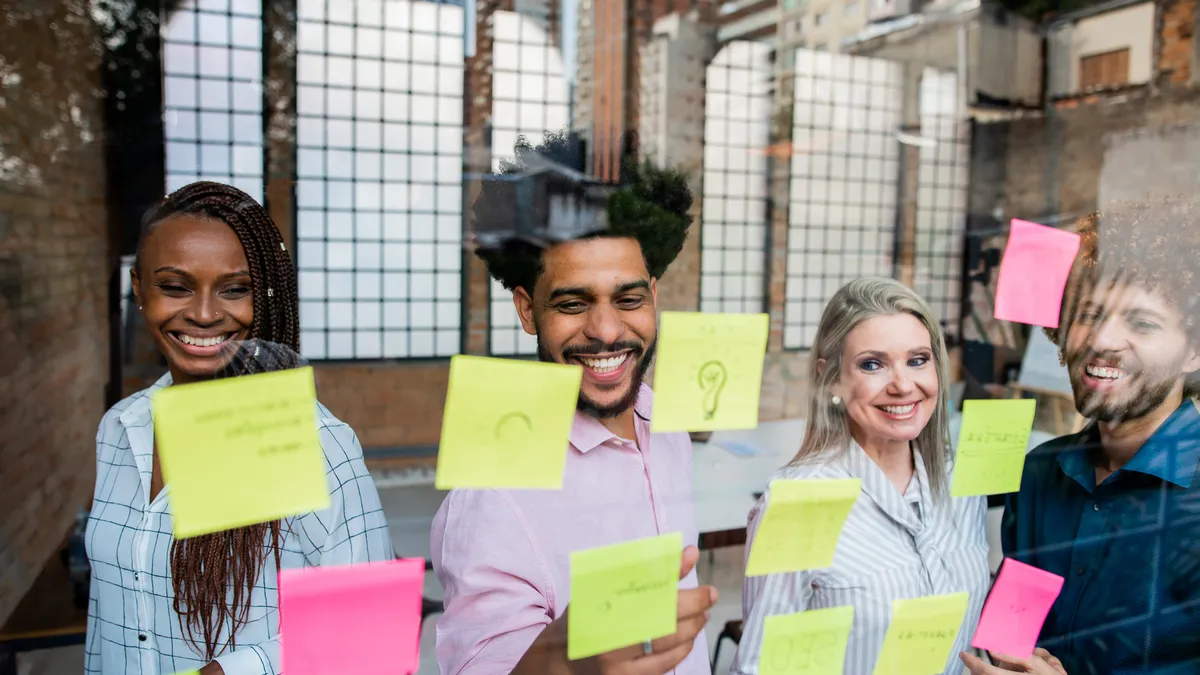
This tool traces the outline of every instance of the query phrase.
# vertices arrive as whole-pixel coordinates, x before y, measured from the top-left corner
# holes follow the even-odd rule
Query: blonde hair
[[[875,316],[905,314],[915,316],[929,332],[938,384],[937,404],[930,420],[915,441],[923,459],[929,477],[931,493],[940,497],[946,493],[948,464],[951,460],[948,402],[948,356],[942,331],[929,306],[919,295],[895,280],[878,277],[863,277],[850,282],[837,291],[826,306],[820,321],[810,357],[809,374],[812,390],[806,432],[793,464],[818,458],[827,452],[844,453],[852,441],[845,409],[832,403],[831,386],[839,380],[842,372],[842,354],[847,335],[860,323]]]

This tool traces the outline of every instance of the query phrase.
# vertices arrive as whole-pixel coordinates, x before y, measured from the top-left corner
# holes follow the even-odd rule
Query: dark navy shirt
[[[1039,644],[1061,659],[1069,675],[1145,673],[1164,675],[1200,674],[1200,452],[1200,414],[1191,400],[1186,400],[1122,468],[1096,486],[1093,459],[1100,450],[1099,434],[1093,423],[1078,434],[1053,439],[1027,455],[1020,491],[1007,497],[1002,531],[1004,555],[1065,577],[1065,584],[1043,627]]]

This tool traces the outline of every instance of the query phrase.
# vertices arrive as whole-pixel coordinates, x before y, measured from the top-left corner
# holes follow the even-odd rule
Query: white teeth
[[[620,367],[628,357],[628,354],[623,354],[619,356],[601,359],[597,359],[584,357],[579,357],[585,366],[597,373],[601,374],[611,372]]]
[[[896,415],[902,415],[911,412],[914,408],[916,404],[910,404],[903,406],[880,406],[884,411]]]
[[[227,340],[229,335],[209,338],[198,338],[182,334],[178,334],[180,341],[189,345],[203,347],[208,347],[218,345]]]
[[[1116,368],[1101,367],[1089,365],[1085,367],[1086,374],[1098,379],[1105,379],[1114,380],[1119,379],[1125,375],[1124,371]]]

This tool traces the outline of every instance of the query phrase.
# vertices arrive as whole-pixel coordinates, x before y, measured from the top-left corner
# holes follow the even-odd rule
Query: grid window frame
[[[304,356],[315,361],[413,360],[444,359],[463,352],[464,255],[463,251],[464,9],[457,5],[419,0],[359,0],[354,3],[320,0],[299,0],[297,15],[297,99],[295,239],[301,308],[301,340]]]
[[[769,210],[768,158],[765,150],[769,143],[771,108],[771,48],[762,42],[733,41],[724,46],[706,68],[702,207],[701,212],[699,309],[705,312],[762,313],[767,308]]]
[[[793,153],[791,157],[786,259],[783,347],[787,350],[811,349],[823,308],[837,289],[854,278],[870,275],[895,276],[894,248],[899,212],[900,147],[896,134],[902,118],[903,80],[899,64],[883,60],[816,50],[796,49],[793,100]]]

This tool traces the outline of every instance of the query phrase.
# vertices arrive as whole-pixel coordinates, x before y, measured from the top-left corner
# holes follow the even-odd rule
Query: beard
[[[1076,409],[1083,417],[1106,423],[1117,423],[1139,419],[1157,409],[1164,403],[1178,383],[1179,374],[1186,356],[1181,356],[1174,361],[1152,369],[1146,369],[1140,363],[1123,361],[1112,356],[1087,350],[1068,361],[1070,376]],[[1082,384],[1085,362],[1096,357],[1103,357],[1128,373],[1124,392],[1118,393],[1093,392],[1085,389]]]
[[[631,358],[635,359],[629,390],[614,403],[607,405],[603,405],[585,395],[581,389],[577,403],[577,410],[597,419],[602,419],[616,417],[628,410],[636,403],[641,385],[656,353],[657,338],[644,349],[640,344],[628,341],[609,344],[594,341],[585,346],[570,346],[563,350],[561,360],[555,359],[548,348],[543,343],[539,334],[537,340],[537,353],[539,361],[551,363],[569,363],[569,357],[574,356],[631,350]]]

